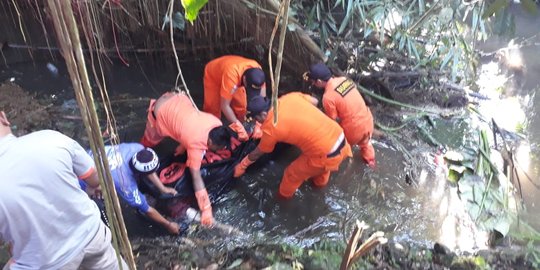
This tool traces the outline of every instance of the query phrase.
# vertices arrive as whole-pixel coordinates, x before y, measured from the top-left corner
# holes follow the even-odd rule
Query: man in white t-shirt
[[[0,240],[10,243],[12,259],[4,268],[12,270],[25,269],[109,269],[119,269],[119,263],[111,243],[111,232],[101,221],[98,207],[79,186],[78,179],[84,179],[90,188],[89,193],[100,187],[93,160],[76,141],[58,132],[50,130],[43,130],[19,137],[12,136],[10,124],[3,110],[0,112]],[[122,259],[123,269],[129,269]]]

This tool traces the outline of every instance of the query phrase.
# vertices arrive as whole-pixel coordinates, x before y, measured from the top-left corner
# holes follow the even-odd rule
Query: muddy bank
[[[139,269],[270,269],[311,269],[316,270],[339,269],[345,246],[342,242],[322,242],[310,247],[302,248],[281,243],[271,244],[257,244],[250,246],[241,246],[227,249],[219,248],[222,244],[223,239],[204,239],[193,236],[182,238],[140,239],[133,243]],[[474,254],[465,254],[457,255],[444,246],[436,243],[432,248],[421,248],[395,242],[391,242],[382,246],[378,246],[367,255],[353,265],[353,269],[536,269],[538,266],[531,262],[530,254],[522,250],[505,249],[480,251]]]

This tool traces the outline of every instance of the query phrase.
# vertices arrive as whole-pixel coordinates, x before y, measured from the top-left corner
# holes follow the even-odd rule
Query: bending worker
[[[211,61],[205,66],[204,77],[204,101],[203,110],[221,119],[221,113],[223,113],[231,128],[238,133],[239,140],[244,141],[248,139],[248,135],[242,123],[245,122],[247,107],[247,101],[257,95],[266,96],[265,75],[257,61],[234,55],[227,55],[215,59]],[[260,132],[254,131],[255,137],[260,136]]]
[[[123,269],[129,269],[123,259],[118,258],[111,242],[112,234],[108,227],[101,221],[99,209],[86,193],[79,188],[78,178],[84,179],[89,187],[87,191],[91,196],[99,187],[99,179],[94,165],[94,161],[76,141],[56,131],[44,130],[17,137],[12,134],[9,122],[2,108],[0,110],[0,243],[7,242],[11,247],[12,258],[2,269],[38,269],[45,270],[68,269],[120,269],[119,262]]]
[[[376,163],[374,147],[371,143],[371,138],[374,126],[372,114],[366,105],[354,82],[350,79],[345,77],[334,77],[329,69],[325,64],[320,63],[311,66],[309,72],[304,73],[304,80],[308,81],[312,87],[324,89],[324,93],[322,99],[322,103],[325,113],[332,119],[338,121],[344,131],[347,141],[352,145],[358,145],[360,149],[359,155],[370,167],[374,167]]]
[[[241,176],[249,165],[256,161],[262,154],[272,152],[277,142],[284,142],[298,147],[302,151],[301,155],[288,166],[285,171],[279,187],[279,196],[290,199],[305,180],[312,179],[314,187],[323,187],[327,185],[331,171],[336,171],[343,160],[347,157],[352,156],[350,145],[346,142],[343,131],[338,124],[330,119],[316,107],[317,100],[309,95],[294,92],[282,96],[278,101],[278,118],[277,125],[274,125],[274,111],[270,107],[270,101],[263,97],[257,96],[250,102],[249,111],[255,120],[262,123],[262,136],[259,145],[235,167],[235,177]]]
[[[200,171],[202,159],[207,149],[215,152],[226,148],[230,143],[232,133],[227,127],[223,126],[220,120],[213,115],[203,112],[198,111],[191,102],[188,96],[183,93],[167,92],[158,99],[150,101],[150,105],[148,111],[146,127],[141,143],[147,147],[153,147],[166,137],[170,137],[180,143],[175,154],[181,154],[187,151],[187,158],[186,165],[189,169],[192,176],[193,186],[198,205],[201,211],[201,223],[209,227],[213,222],[212,210],[209,198]]]
[[[179,234],[180,227],[177,223],[169,221],[165,218],[154,208],[149,206],[144,195],[139,190],[137,184],[139,179],[143,181],[150,180],[154,186],[156,186],[160,192],[174,195],[177,192],[173,188],[165,187],[160,181],[156,171],[159,166],[159,160],[157,155],[151,148],[146,148],[138,143],[124,143],[114,146],[105,146],[105,150],[107,154],[107,158],[117,194],[130,206],[135,208],[155,222],[166,228],[169,233],[174,234]],[[85,189],[84,185],[81,182],[81,186]]]

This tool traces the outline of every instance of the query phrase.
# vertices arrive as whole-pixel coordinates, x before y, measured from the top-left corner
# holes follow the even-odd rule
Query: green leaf
[[[199,13],[200,9],[205,6],[208,0],[181,0],[182,6],[184,7],[185,11],[185,16],[187,20],[191,23],[193,23]]]
[[[452,170],[450,170],[447,177],[448,181],[452,183],[456,183],[460,180],[461,176],[462,175],[457,172]]]
[[[449,61],[452,57],[454,53],[454,48],[451,48],[443,59],[442,64],[441,62],[440,70],[444,69],[448,63]]]
[[[417,12],[421,15],[423,15],[425,11],[425,5],[424,0],[419,0],[418,3],[419,12]]]
[[[497,0],[487,8],[484,13],[482,17],[484,19],[491,17],[494,14],[502,9],[507,7],[509,3],[509,1],[507,0]]]
[[[341,23],[340,27],[337,33],[339,35],[344,31],[348,24],[353,12],[353,0],[349,0],[348,3],[347,8],[346,15],[342,22]]]
[[[237,259],[228,267],[225,269],[233,269],[241,265],[243,261],[243,260],[244,259],[240,258],[238,259]]]
[[[533,15],[536,15],[537,13],[537,7],[535,2],[531,0],[520,0],[521,6],[528,12]]]

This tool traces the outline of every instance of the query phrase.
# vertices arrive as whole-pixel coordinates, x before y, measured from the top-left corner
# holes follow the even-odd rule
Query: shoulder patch
[[[355,84],[351,79],[347,79],[344,81],[335,88],[334,90],[340,94],[341,96],[345,96],[351,90],[355,88]]]

